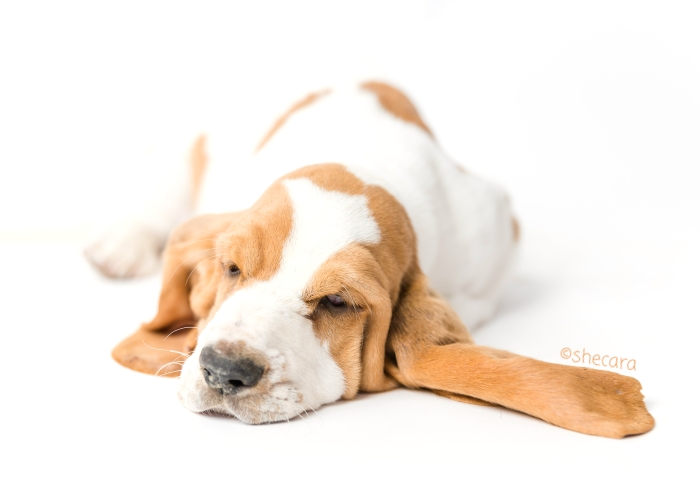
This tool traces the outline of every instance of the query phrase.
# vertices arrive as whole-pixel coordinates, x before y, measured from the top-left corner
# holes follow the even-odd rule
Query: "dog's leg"
[[[158,185],[154,186],[152,197],[135,214],[117,222],[98,229],[84,249],[85,255],[90,262],[105,275],[116,278],[128,278],[148,275],[156,271],[160,264],[160,255],[170,231],[177,225],[193,215],[206,165],[205,136],[200,136],[195,141],[183,145],[182,141],[172,141],[161,144],[149,157],[145,168],[154,168],[161,179]]]
[[[424,346],[397,361],[406,385],[425,388],[473,397],[532,415],[558,426],[588,434],[619,438],[629,435],[645,433],[654,427],[654,420],[647,410],[641,392],[641,384],[634,378],[607,371],[553,364],[495,349],[463,343],[439,346]]]
[[[390,348],[384,369],[400,383],[409,387],[426,388],[455,399],[460,395],[499,405],[529,414],[561,427],[588,434],[611,437],[619,437],[647,432],[654,426],[654,420],[645,407],[640,383],[636,379],[611,372],[549,363],[491,348],[474,345],[469,334],[447,302],[430,289],[424,275],[419,275],[404,286],[400,302],[393,312],[389,342]]]

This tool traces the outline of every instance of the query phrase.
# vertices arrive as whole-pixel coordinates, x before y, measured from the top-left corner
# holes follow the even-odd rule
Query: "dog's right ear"
[[[217,236],[228,228],[237,218],[238,212],[197,217],[184,223],[173,230],[164,251],[163,279],[157,314],[153,320],[144,324],[133,334],[118,345],[112,352],[113,358],[126,367],[145,373],[177,377],[181,364],[195,347],[198,329],[196,325],[199,320],[206,317],[213,306],[221,273],[216,259],[215,250]]]

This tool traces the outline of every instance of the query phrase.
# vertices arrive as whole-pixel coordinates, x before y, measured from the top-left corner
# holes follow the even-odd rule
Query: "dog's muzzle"
[[[245,388],[254,387],[262,378],[265,368],[249,358],[235,354],[225,355],[218,352],[210,345],[202,349],[199,360],[205,382],[212,388],[225,395],[233,395]]]

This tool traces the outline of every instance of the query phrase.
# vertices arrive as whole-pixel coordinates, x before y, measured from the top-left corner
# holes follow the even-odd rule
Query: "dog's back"
[[[383,187],[406,208],[417,235],[420,264],[436,289],[450,300],[469,326],[473,327],[487,319],[493,312],[496,300],[507,273],[517,242],[518,234],[508,198],[502,189],[466,172],[445,155],[409,100],[399,90],[384,84],[371,82],[334,89],[310,95],[281,117],[264,138],[250,165],[231,168],[229,182],[216,177],[213,182],[232,189],[207,189],[199,212],[206,213],[245,209],[250,206],[274,180],[303,166],[326,163],[340,163],[365,182]]]

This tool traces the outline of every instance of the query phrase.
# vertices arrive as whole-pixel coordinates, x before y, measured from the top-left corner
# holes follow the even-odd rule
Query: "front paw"
[[[84,247],[84,254],[88,261],[106,276],[114,278],[130,278],[146,276],[154,273],[160,268],[160,254],[163,243],[163,238],[157,231],[138,221],[126,221],[110,227],[92,238],[91,242]]]
[[[648,411],[643,401],[644,397],[641,392],[642,386],[635,378],[601,370],[571,367],[575,372],[571,373],[571,381],[575,388],[571,393],[577,395],[565,417],[566,425],[561,426],[584,433],[615,438],[621,438],[625,436],[646,433],[654,427],[655,421]]]

